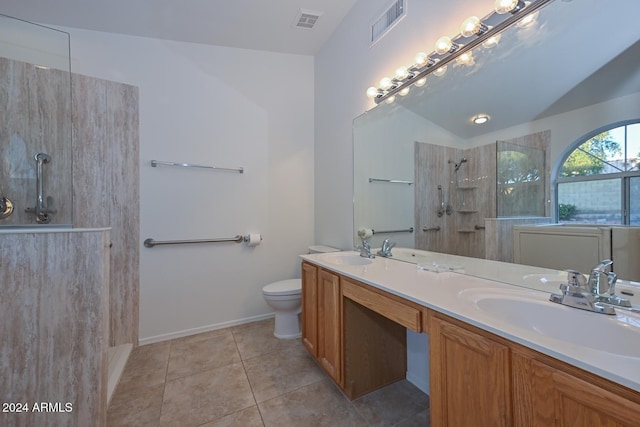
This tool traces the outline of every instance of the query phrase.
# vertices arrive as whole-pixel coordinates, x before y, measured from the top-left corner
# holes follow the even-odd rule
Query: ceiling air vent
[[[392,3],[378,19],[371,24],[370,41],[371,45],[372,45],[389,31],[406,13],[406,0],[397,0]]]
[[[295,28],[307,29],[311,29],[315,26],[320,16],[324,13],[322,12],[314,11],[310,10],[300,9],[294,23]]]

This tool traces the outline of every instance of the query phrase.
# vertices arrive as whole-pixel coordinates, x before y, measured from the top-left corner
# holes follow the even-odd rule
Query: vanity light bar
[[[415,64],[406,68],[407,74],[397,71],[394,79],[383,78],[380,83],[381,87],[370,87],[367,91],[367,96],[374,99],[375,103],[379,104],[384,101],[393,102],[395,94],[406,95],[411,85],[422,86],[427,76],[431,74],[442,75],[446,66],[461,56],[470,54],[471,50],[493,37],[498,36],[503,31],[539,10],[555,0],[534,0],[525,3],[520,0],[513,0],[513,9],[505,15],[505,13],[492,12],[480,20],[477,31],[468,37],[460,34],[453,38],[441,37],[438,41],[438,49],[441,53],[434,51],[426,56],[422,64]],[[465,44],[461,42],[473,36],[477,37]],[[497,0],[496,4],[499,2],[504,4],[504,0]],[[467,18],[463,24],[467,24],[470,18]],[[448,50],[444,47],[450,43]],[[404,66],[397,69],[404,70]]]

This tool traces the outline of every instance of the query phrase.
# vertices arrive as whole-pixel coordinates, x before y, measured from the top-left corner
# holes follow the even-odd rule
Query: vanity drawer
[[[363,285],[342,276],[342,286],[343,296],[407,328],[419,333],[422,332],[421,311],[419,307],[401,298],[376,289],[370,289],[367,285]]]

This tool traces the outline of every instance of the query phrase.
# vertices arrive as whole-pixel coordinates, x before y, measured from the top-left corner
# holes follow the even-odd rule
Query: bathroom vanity
[[[532,290],[458,273],[425,271],[412,264],[379,257],[372,260],[359,257],[354,251],[332,254],[304,255],[302,263],[302,340],[307,349],[347,396],[353,399],[406,377],[406,328],[429,335],[430,406],[431,426],[484,425],[488,426],[537,425],[602,425],[637,426],[640,422],[640,315],[626,313],[610,316],[559,306],[559,320],[574,319],[577,330],[595,328],[593,340],[583,345],[579,338],[563,339],[562,330],[572,328],[565,323],[551,324],[561,331],[557,336],[536,332],[536,327],[527,328],[513,316],[527,317],[530,306],[541,310],[539,318],[554,321],[556,306],[548,301],[549,293],[558,289]],[[612,322],[622,322],[625,336],[616,337],[618,329],[612,329],[608,339],[596,335],[598,327],[608,328]],[[496,310],[486,301],[506,310]]]

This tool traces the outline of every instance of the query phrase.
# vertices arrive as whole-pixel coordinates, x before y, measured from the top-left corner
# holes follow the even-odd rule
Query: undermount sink
[[[540,292],[524,290],[488,289],[468,289],[460,292],[459,296],[470,300],[479,311],[503,323],[508,324],[568,343],[621,356],[640,358],[640,316],[636,316],[619,309],[616,316],[611,316],[590,312],[553,303],[548,301],[548,294]]]
[[[350,253],[337,252],[335,253],[328,253],[320,255],[318,259],[325,262],[337,265],[350,265],[354,266],[371,264],[372,260],[361,256],[356,253]]]

